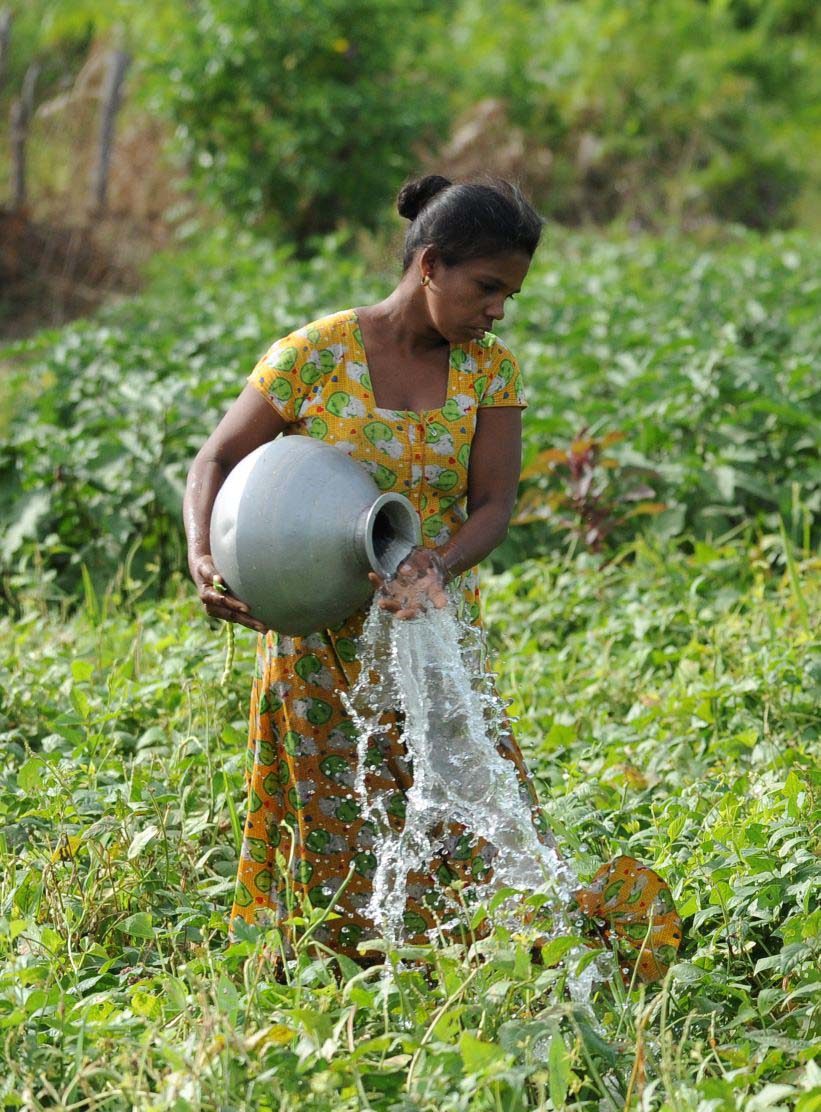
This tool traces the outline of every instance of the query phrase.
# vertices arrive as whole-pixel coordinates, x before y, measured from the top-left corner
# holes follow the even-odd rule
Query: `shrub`
[[[334,228],[341,220],[371,225],[413,164],[412,146],[428,127],[440,121],[438,104],[413,58],[424,32],[426,4],[387,0],[317,0],[308,11],[300,0],[199,0],[168,55],[158,65],[158,95],[175,120],[196,181],[233,211],[247,218],[272,218],[299,241]]]

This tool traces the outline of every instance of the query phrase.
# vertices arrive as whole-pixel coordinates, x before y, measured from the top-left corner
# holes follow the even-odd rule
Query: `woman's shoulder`
[[[466,374],[474,385],[481,387],[488,378],[493,378],[503,366],[506,372],[519,371],[518,361],[506,343],[494,333],[486,332],[481,340],[475,340],[451,349],[451,363],[460,371]]]
[[[473,374],[470,375],[470,385],[475,394],[480,408],[514,405],[524,408],[527,404],[518,360],[508,346],[496,333],[486,332],[482,339],[470,345],[470,350]]]
[[[483,367],[500,365],[505,360],[511,360],[515,365],[517,361],[515,356],[504,340],[496,334],[487,331],[481,340],[475,341],[474,345],[479,354],[478,360]]]
[[[320,350],[346,341],[356,317],[353,309],[346,309],[334,313],[325,315],[297,327],[292,331],[274,342],[274,346],[294,346],[307,350],[311,348]]]

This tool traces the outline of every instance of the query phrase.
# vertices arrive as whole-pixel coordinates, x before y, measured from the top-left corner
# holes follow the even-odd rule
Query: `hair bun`
[[[437,194],[451,186],[452,182],[440,175],[431,174],[405,184],[400,191],[397,198],[397,208],[400,215],[413,221],[425,205]]]

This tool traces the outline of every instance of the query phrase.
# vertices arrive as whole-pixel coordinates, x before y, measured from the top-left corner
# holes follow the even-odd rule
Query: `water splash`
[[[365,912],[391,944],[402,941],[410,872],[429,873],[431,861],[444,851],[450,823],[462,824],[473,839],[483,839],[482,858],[493,867],[493,879],[480,885],[483,895],[505,887],[546,894],[555,914],[555,934],[565,933],[569,926],[565,912],[579,881],[553,846],[540,840],[531,817],[530,804],[512,761],[500,755],[496,745],[510,734],[504,708],[495,690],[494,673],[484,670],[483,632],[457,619],[451,608],[432,610],[417,619],[402,622],[378,607],[376,599],[365,622],[360,644],[361,674],[349,694],[342,696],[358,732],[358,769],[355,787],[365,815],[376,827],[375,849],[377,860],[371,899]],[[400,831],[391,824],[387,807],[389,794],[367,786],[367,754],[385,733],[384,710],[401,711],[402,735],[414,782],[406,794],[405,822]],[[589,998],[589,984],[575,983],[570,989],[578,1000]],[[440,925],[440,932],[453,925],[453,920]]]

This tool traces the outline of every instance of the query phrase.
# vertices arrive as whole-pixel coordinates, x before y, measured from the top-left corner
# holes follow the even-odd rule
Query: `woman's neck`
[[[447,345],[447,341],[433,326],[427,313],[423,299],[416,292],[416,285],[403,280],[385,300],[365,308],[367,316],[373,323],[378,324],[381,335],[389,334],[393,346],[413,356],[420,356]]]

